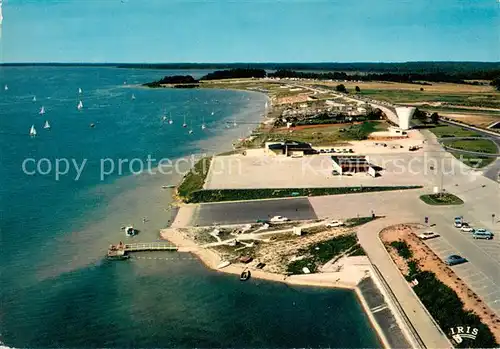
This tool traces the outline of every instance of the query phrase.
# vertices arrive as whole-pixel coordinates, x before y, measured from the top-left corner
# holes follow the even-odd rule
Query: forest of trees
[[[163,78],[157,81],[152,82],[143,84],[144,86],[153,87],[160,87],[160,85],[165,84],[194,84],[198,83],[198,80],[194,79],[191,75],[177,75],[173,76],[166,76]]]
[[[479,82],[473,80],[492,80],[490,84],[500,91],[500,70],[492,70],[448,73],[444,72],[408,73],[381,73],[349,74],[345,72],[309,72],[281,69],[268,73],[265,69],[247,68],[233,68],[235,69],[217,70],[207,74],[199,79],[202,80],[214,80],[238,78],[262,78],[266,77],[281,78],[297,78],[323,80],[367,81],[386,81],[404,83],[414,83],[424,85],[429,85],[429,82],[444,82],[466,84],[479,84]],[[145,86],[154,87],[158,87],[162,84],[196,84],[200,81],[195,79],[190,75],[177,75],[173,76],[166,76],[160,80],[144,84]],[[355,90],[359,93],[359,87]],[[340,92],[347,92],[343,90]]]
[[[387,81],[405,83],[421,83],[422,81],[435,82],[445,82],[467,84],[474,84],[474,82],[468,82],[465,80],[491,80],[500,75],[500,70],[488,71],[480,71],[464,73],[446,73],[442,72],[418,73],[378,73],[356,74],[348,74],[345,72],[304,72],[289,70],[277,70],[276,72],[267,74],[269,77],[286,78],[302,78],[322,80],[336,80],[359,81]]]
[[[263,69],[241,68],[235,68],[237,69],[221,70],[217,70],[202,77],[200,80],[215,80],[222,79],[243,78],[261,78],[266,77],[266,71]]]

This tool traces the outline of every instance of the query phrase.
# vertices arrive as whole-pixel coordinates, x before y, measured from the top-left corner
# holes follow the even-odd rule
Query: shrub
[[[405,242],[401,240],[397,241],[394,241],[389,244],[396,249],[399,255],[405,259],[409,259],[413,256],[412,252],[409,248],[406,242]]]

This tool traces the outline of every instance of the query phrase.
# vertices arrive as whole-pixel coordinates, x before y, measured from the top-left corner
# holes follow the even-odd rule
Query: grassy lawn
[[[201,190],[209,170],[210,164],[212,157],[205,157],[198,161],[190,172],[186,174],[186,175],[177,190],[177,194],[184,200],[188,200],[193,192]]]
[[[396,90],[390,89],[386,90],[382,89],[362,89],[359,94],[379,100],[389,101],[395,103],[431,102],[441,102],[453,104],[469,106],[488,107],[500,108],[500,101],[499,94],[494,92],[490,93],[438,93],[426,92],[425,90],[426,86],[422,86],[424,91],[413,90]]]
[[[372,187],[366,186],[360,187],[337,187],[303,188],[282,188],[244,189],[212,189],[202,190],[196,189],[193,191],[186,190],[184,195],[178,194],[183,198],[185,202],[193,203],[212,202],[234,201],[257,200],[261,199],[280,198],[304,196],[311,196],[334,195],[373,192],[399,190],[418,189],[422,186],[376,186]],[[201,177],[197,175],[196,180],[187,179],[188,184],[194,183],[185,189],[190,189],[196,187],[200,187]]]
[[[434,194],[424,195],[420,196],[420,199],[424,202],[429,205],[460,205],[464,203],[460,198],[452,194],[448,193],[444,193],[440,194]]]
[[[269,134],[270,139],[283,141],[287,140],[294,141],[298,141],[310,143],[316,146],[323,146],[341,144],[351,140],[359,140],[366,139],[371,132],[388,130],[388,123],[381,121],[369,121],[359,124],[350,125],[342,124],[320,125],[315,127],[296,129],[291,132],[287,129],[274,129]]]
[[[497,146],[491,140],[485,139],[484,140],[479,139],[475,140],[452,140],[444,142],[444,145],[463,150],[480,152],[494,154],[498,152]],[[428,129],[432,132],[439,138],[456,137],[481,137],[478,133],[457,126],[449,125],[441,125]],[[450,151],[450,153],[465,164],[472,167],[481,168],[486,166],[493,162],[496,158],[492,157],[483,157],[474,155],[464,154],[463,153]]]

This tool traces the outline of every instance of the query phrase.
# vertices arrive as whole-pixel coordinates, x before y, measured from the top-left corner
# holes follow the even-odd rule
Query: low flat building
[[[331,156],[333,168],[333,171],[341,175],[345,173],[354,173],[367,172],[365,173],[376,171],[370,164],[365,156]]]
[[[309,155],[318,153],[312,148],[311,144],[307,143],[291,141],[287,141],[285,142],[267,142],[265,145],[266,152],[269,154],[275,155],[298,156]]]

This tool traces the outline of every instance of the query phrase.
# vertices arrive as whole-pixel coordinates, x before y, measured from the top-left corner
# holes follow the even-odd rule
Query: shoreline
[[[380,286],[380,282],[370,263],[369,267],[357,266],[357,270],[350,268],[344,271],[332,272],[322,272],[309,274],[291,275],[279,274],[256,269],[241,263],[231,264],[226,267],[218,269],[217,267],[223,260],[217,252],[209,248],[203,248],[187,237],[181,232],[174,228],[167,228],[160,231],[160,235],[161,239],[169,241],[178,247],[178,252],[183,253],[190,253],[198,258],[205,267],[213,271],[237,276],[246,270],[251,271],[251,278],[273,282],[278,282],[291,286],[318,287],[350,291],[354,293],[358,303],[362,309],[364,314],[367,318],[374,333],[384,348],[392,348],[386,336],[391,334],[388,329],[383,330],[381,325],[376,319],[361,288],[359,286],[362,280],[371,279],[377,285],[378,291],[383,298],[387,300],[386,291]],[[186,221],[186,216],[179,220],[176,219],[172,226],[183,226]],[[387,305],[391,310],[392,313],[397,319],[397,315],[392,304]],[[400,330],[405,333],[405,329],[398,324]]]

